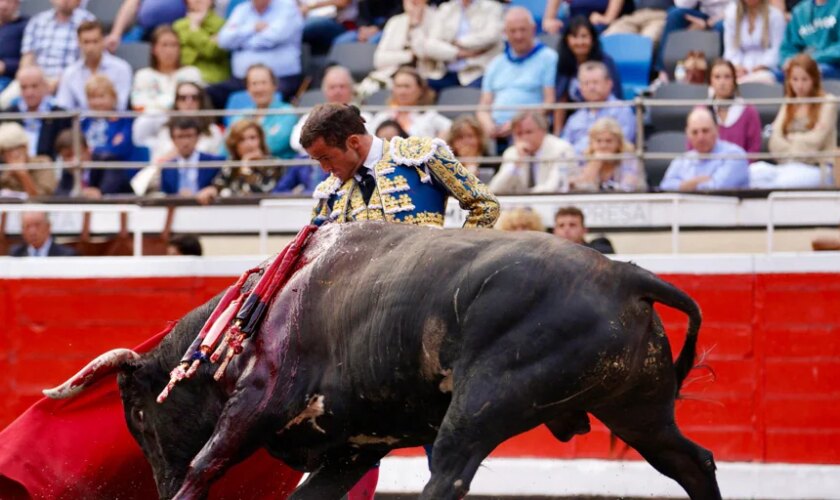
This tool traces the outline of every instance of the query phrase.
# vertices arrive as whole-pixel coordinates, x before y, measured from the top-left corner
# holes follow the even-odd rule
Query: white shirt
[[[384,142],[380,137],[373,136],[373,140],[367,156],[366,157],[360,169],[365,168],[369,170],[372,176],[374,172],[374,166],[383,158],[383,148]],[[357,173],[353,175],[357,182],[361,181],[362,176],[357,169]]]
[[[197,166],[199,159],[199,151],[195,150],[188,158],[178,157],[177,161],[178,167],[179,191],[189,189],[191,193],[195,194],[199,191],[198,172],[199,174]]]

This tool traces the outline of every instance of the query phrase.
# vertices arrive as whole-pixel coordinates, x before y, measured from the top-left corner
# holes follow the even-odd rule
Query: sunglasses
[[[194,101],[199,101],[199,95],[197,94],[179,94],[177,95],[176,96],[176,100],[181,101],[191,100]]]

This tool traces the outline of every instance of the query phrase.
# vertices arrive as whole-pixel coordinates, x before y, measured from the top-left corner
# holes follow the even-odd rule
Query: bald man
[[[49,87],[45,73],[40,67],[32,65],[20,68],[17,73],[17,80],[20,86],[21,96],[13,101],[10,107],[2,111],[9,113],[65,111],[55,103],[49,92]],[[58,136],[62,131],[71,127],[71,120],[66,118],[57,119],[23,119],[18,121],[24,128],[29,139],[29,156],[43,155],[54,159],[55,155],[54,145]]]
[[[553,49],[545,46],[536,38],[536,23],[528,10],[522,7],[511,7],[504,16],[504,32],[508,42],[505,51],[494,58],[489,65],[482,82],[481,105],[522,106],[549,104],[555,103],[555,79],[558,60],[558,53]],[[477,112],[477,116],[483,127],[490,137],[506,141],[512,133],[511,126],[515,110],[510,109]]]
[[[335,65],[327,69],[322,79],[321,88],[324,98],[324,103],[349,104],[353,102],[354,92],[354,82],[350,71],[343,66]],[[307,113],[300,117],[292,132],[290,140],[291,147],[299,154],[305,157],[309,157],[305,150],[300,144],[300,136],[303,126],[310,115]],[[366,122],[366,127],[370,133],[374,132],[370,127],[372,120],[372,115],[366,112],[360,113]]]
[[[739,146],[719,139],[717,125],[710,110],[704,107],[697,107],[687,117],[686,134],[691,147],[690,151],[671,162],[659,187],[665,191],[687,191],[731,189],[745,189],[749,187],[749,169],[745,151]],[[698,155],[726,155],[720,158],[700,159]]]
[[[9,255],[15,257],[61,257],[76,256],[77,254],[72,248],[54,243],[51,233],[51,225],[48,217],[45,212],[23,212],[21,218],[21,232],[24,243],[16,246],[12,248]]]

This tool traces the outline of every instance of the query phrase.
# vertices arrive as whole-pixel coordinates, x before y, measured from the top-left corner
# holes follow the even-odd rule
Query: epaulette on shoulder
[[[328,199],[338,191],[342,184],[340,179],[331,174],[329,177],[317,185],[313,192],[313,198],[318,199]]]
[[[417,167],[423,165],[434,157],[440,147],[449,152],[449,148],[443,140],[438,138],[412,137],[406,139],[395,137],[390,141],[391,155],[392,159],[397,163],[408,166],[413,166]]]

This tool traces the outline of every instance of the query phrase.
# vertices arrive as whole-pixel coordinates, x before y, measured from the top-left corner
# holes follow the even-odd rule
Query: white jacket
[[[488,188],[495,194],[550,193],[564,192],[568,190],[568,178],[576,173],[577,165],[574,147],[566,141],[550,134],[546,134],[540,147],[533,157],[547,161],[534,162],[533,171],[537,174],[533,186],[529,188],[529,183],[532,172],[532,164],[520,161],[519,151],[513,146],[507,148],[503,154],[503,162],[498,173],[493,177]]]
[[[390,87],[391,79],[395,72],[403,65],[410,65],[416,59],[418,72],[426,78],[434,66],[434,62],[426,59],[425,52],[425,43],[434,21],[435,9],[431,7],[426,7],[421,24],[412,28],[409,24],[408,14],[399,14],[389,19],[385,26],[374,55],[374,64],[375,70],[371,72],[370,77]]]
[[[490,0],[473,0],[465,11],[469,26],[469,32],[464,36],[456,40],[461,20],[462,0],[451,0],[439,6],[434,17],[434,22],[425,44],[425,55],[434,63],[428,75],[429,78],[440,79],[447,73],[447,65],[456,61],[458,49],[455,43],[466,49],[479,50],[490,49],[477,56],[466,59],[464,67],[458,72],[459,82],[463,85],[467,85],[482,76],[488,64],[502,50],[503,18],[503,8],[500,3]]]

